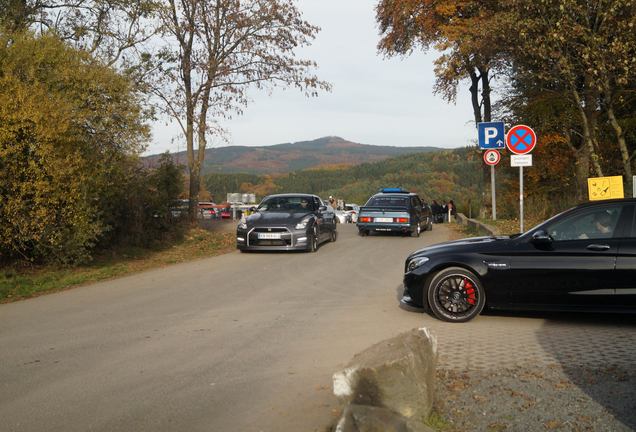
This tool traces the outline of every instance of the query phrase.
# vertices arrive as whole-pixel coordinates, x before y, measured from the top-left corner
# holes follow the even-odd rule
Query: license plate
[[[258,238],[261,239],[271,239],[269,240],[276,239],[281,239],[281,234],[279,233],[258,233]]]
[[[374,222],[387,223],[391,223],[393,222],[393,218],[387,218],[382,217],[378,218],[374,218]]]

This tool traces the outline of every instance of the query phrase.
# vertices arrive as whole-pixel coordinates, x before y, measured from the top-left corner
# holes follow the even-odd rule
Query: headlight
[[[422,265],[428,261],[429,261],[429,258],[425,257],[419,257],[412,259],[409,263],[407,269],[408,273],[414,270]]]
[[[300,230],[301,229],[305,229],[312,218],[309,217],[304,219],[299,223],[297,224],[295,228]]]
[[[238,224],[238,228],[243,230],[247,229],[247,225],[246,222],[241,222]]]

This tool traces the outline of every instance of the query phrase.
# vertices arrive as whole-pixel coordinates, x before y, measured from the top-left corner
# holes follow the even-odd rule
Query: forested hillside
[[[491,210],[486,207],[489,202],[490,183],[483,180],[489,178],[489,170],[482,161],[482,152],[473,146],[459,149],[407,155],[378,162],[343,167],[303,170],[280,175],[214,174],[205,177],[205,187],[218,202],[224,201],[228,192],[254,192],[259,199],[268,194],[287,192],[302,192],[318,194],[322,197],[332,195],[350,202],[362,204],[381,187],[402,187],[417,193],[428,202],[454,200],[460,211],[475,216],[481,211],[489,216]],[[525,169],[526,214],[539,218],[547,217],[576,203],[576,181],[573,163],[568,146],[554,136],[546,136],[534,153],[534,166]],[[498,214],[502,217],[514,218],[518,213],[519,187],[517,168],[510,168],[510,156],[504,152],[503,158],[496,170],[497,182]]]
[[[476,198],[480,195],[481,181],[481,155],[471,148],[414,154],[372,163],[367,163],[350,167],[304,170],[276,176],[267,175],[261,176],[215,174],[206,176],[206,186],[209,192],[220,201],[225,197],[227,192],[256,192],[259,198],[269,193],[284,192],[301,192],[314,193],[324,197],[332,195],[347,201],[362,204],[381,187],[398,186],[417,192],[426,200],[445,200],[452,199],[466,209],[470,202],[477,208]]]
[[[293,171],[329,165],[353,165],[365,162],[374,162],[397,156],[421,152],[436,151],[441,149],[434,147],[406,147],[369,145],[352,142],[339,137],[332,136],[306,141],[266,146],[232,146],[206,149],[206,155],[202,170],[203,174],[220,173],[240,173],[263,174],[285,173]],[[178,152],[172,156],[178,163],[187,166],[186,152]],[[159,159],[159,155],[145,157],[146,162],[152,167]]]

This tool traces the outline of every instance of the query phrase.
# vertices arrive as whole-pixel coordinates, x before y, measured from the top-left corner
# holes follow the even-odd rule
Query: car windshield
[[[403,207],[408,206],[408,197],[392,196],[375,196],[370,199],[365,206],[396,206]]]
[[[316,210],[311,197],[301,196],[280,196],[278,197],[272,197],[262,202],[258,207],[258,211],[263,212],[291,212],[312,211]]]

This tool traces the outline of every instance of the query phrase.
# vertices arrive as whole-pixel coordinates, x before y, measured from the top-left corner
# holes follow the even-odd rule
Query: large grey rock
[[[432,430],[423,424],[408,420],[402,416],[388,409],[384,408],[370,406],[351,404],[345,410],[341,418],[336,427],[335,432],[432,432]]]
[[[437,357],[437,345],[435,337],[430,334],[427,328],[415,329],[379,343],[356,355],[345,369],[333,375],[334,392],[344,403],[386,408],[416,422],[422,421],[430,415],[434,397],[434,382]]]
[[[408,432],[404,417],[385,408],[361,405],[351,404],[346,407],[341,418],[336,427],[335,432]]]

